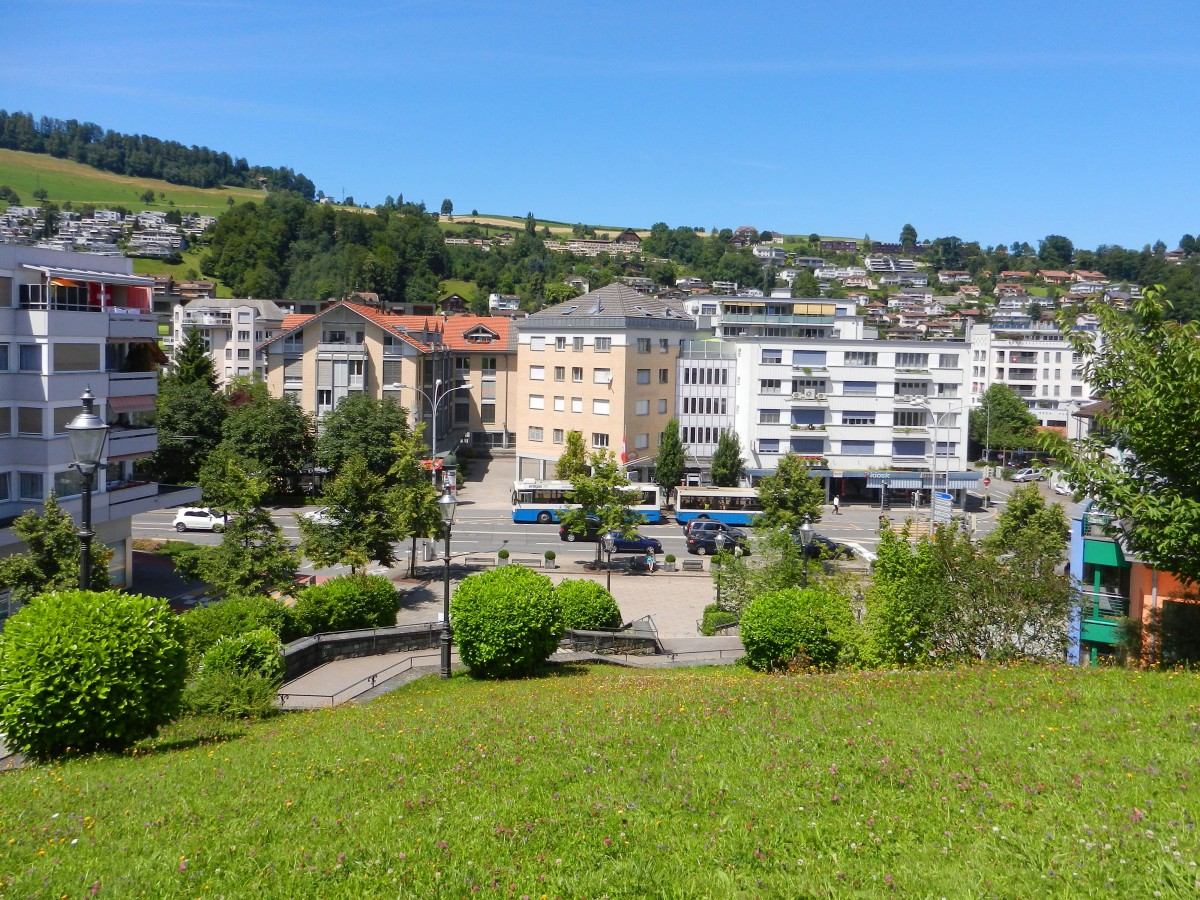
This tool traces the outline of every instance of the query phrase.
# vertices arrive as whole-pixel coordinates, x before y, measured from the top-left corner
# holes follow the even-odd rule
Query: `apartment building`
[[[513,322],[507,317],[452,316],[448,317],[398,315],[353,302],[339,302],[315,314],[292,314],[283,319],[278,334],[260,346],[265,360],[265,379],[273,395],[292,395],[303,408],[319,420],[352,392],[365,392],[379,399],[392,397],[413,412],[414,421],[424,421],[428,440],[434,439],[432,400],[437,399],[437,452],[445,452],[464,441],[479,447],[512,447],[515,439],[509,426],[511,378],[516,356]],[[444,390],[470,384],[469,388],[454,391],[441,400]]]
[[[281,307],[276,301],[251,299],[214,299],[208,298],[175,305],[172,311],[172,347],[180,347],[188,331],[198,328],[210,354],[219,385],[224,387],[237,376],[265,376],[265,360],[255,352],[257,348],[276,336],[287,314],[292,311],[290,307]]]
[[[588,449],[610,449],[627,467],[632,480],[651,480],[663,430],[676,408],[676,365],[681,340],[696,337],[695,323],[679,301],[646,297],[624,284],[616,283],[531,315],[518,323],[517,363],[511,424],[517,437],[517,478],[550,478],[569,430],[581,431]]]
[[[1001,322],[995,320],[990,324],[969,324],[967,334],[971,357],[969,387],[972,404],[977,406],[983,393],[994,383],[1006,384],[1023,399],[1041,426],[1061,429],[1070,438],[1087,436],[1087,422],[1073,415],[1084,405],[1095,399],[1092,389],[1083,376],[1083,358],[1074,351],[1067,337],[1055,322],[1033,320],[1027,315],[1014,315]],[[1099,339],[1099,332],[1093,317],[1079,316],[1076,323],[1076,330],[1088,333]]]
[[[81,409],[80,396],[89,388],[96,398],[95,410],[111,426],[93,493],[92,519],[97,541],[113,551],[110,573],[114,585],[129,585],[132,571],[131,517],[138,513],[198,501],[199,488],[172,489],[144,479],[138,464],[157,449],[155,413],[159,366],[167,361],[157,346],[157,324],[150,307],[153,280],[132,275],[132,262],[128,259],[0,244],[0,394],[0,556],[20,551],[23,547],[10,528],[14,518],[28,509],[40,509],[51,492],[78,521],[81,488],[65,427]]]

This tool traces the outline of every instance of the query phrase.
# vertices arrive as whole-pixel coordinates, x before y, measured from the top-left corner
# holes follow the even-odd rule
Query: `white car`
[[[173,521],[173,526],[177,532],[192,530],[210,531],[219,533],[224,530],[226,523],[226,516],[207,508],[181,508],[177,513]]]
[[[1015,483],[1022,483],[1036,481],[1044,481],[1046,476],[1043,471],[1030,468],[1025,468],[1017,472],[1011,477],[1011,481]]]
[[[1063,480],[1058,480],[1053,483],[1053,489],[1056,494],[1063,495],[1070,495],[1074,493],[1069,483]]]
[[[301,514],[300,518],[317,525],[328,525],[335,524],[334,520],[328,507],[321,507]]]

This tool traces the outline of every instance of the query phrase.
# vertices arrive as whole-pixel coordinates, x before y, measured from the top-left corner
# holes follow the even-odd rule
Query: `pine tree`
[[[180,383],[203,382],[214,392],[217,388],[217,378],[212,360],[199,330],[193,327],[187,331],[183,342],[175,354],[174,367],[169,377]]]
[[[713,484],[718,487],[736,487],[745,471],[745,462],[741,454],[740,440],[736,432],[729,430],[722,430],[710,465]]]

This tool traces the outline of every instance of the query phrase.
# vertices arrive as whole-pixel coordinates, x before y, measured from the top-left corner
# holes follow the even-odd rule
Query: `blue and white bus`
[[[730,525],[747,526],[753,524],[753,519],[762,513],[762,506],[756,489],[740,487],[732,488],[708,487],[680,487],[676,489],[674,502],[676,521],[682,525],[693,519],[713,519]]]
[[[567,499],[567,494],[572,491],[571,482],[567,481],[526,479],[515,482],[512,496],[513,508],[513,522],[518,523],[554,523],[559,521],[559,513],[573,505]],[[641,495],[637,502],[630,505],[630,511],[643,517],[647,523],[657,523],[662,521],[660,488],[654,484],[630,484],[630,489],[639,491]]]

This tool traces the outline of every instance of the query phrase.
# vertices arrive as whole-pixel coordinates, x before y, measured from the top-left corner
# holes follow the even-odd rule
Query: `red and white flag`
[[[622,440],[620,458],[620,462],[624,465],[627,461],[626,436],[623,432]]]

